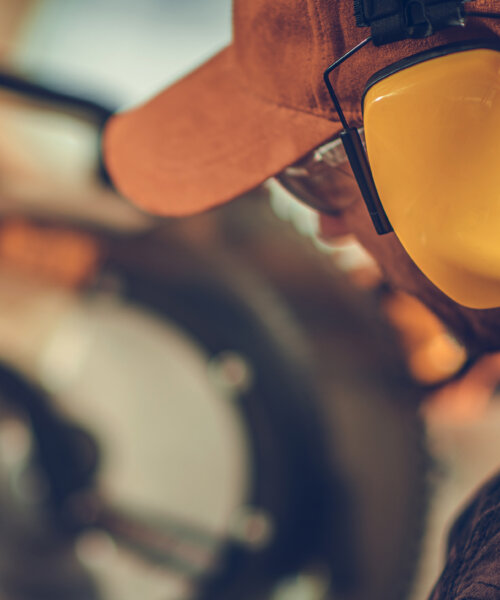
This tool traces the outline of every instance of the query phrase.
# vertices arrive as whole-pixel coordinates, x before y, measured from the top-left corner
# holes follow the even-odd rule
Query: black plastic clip
[[[354,0],[354,9],[357,27],[370,27],[373,43],[378,46],[409,38],[421,38],[429,36],[442,29],[457,26],[463,26],[465,21],[464,3],[472,0]]]

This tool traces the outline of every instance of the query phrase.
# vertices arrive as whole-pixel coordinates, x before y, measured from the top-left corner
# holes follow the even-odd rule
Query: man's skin
[[[476,355],[500,349],[500,309],[477,310],[464,307],[450,299],[433,285],[421,272],[408,255],[394,233],[379,236],[376,232],[351,171],[348,166],[335,169],[328,187],[323,183],[316,193],[321,193],[330,200],[331,206],[338,208],[338,215],[320,215],[321,236],[326,240],[353,234],[377,262],[390,284],[417,297],[436,313],[466,346],[472,355]]]

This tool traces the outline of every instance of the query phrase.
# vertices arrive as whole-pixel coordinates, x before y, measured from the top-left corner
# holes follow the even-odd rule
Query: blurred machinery
[[[155,582],[173,597],[230,598],[287,597],[306,586],[308,598],[326,598],[336,588],[347,598],[399,598],[411,579],[425,506],[426,472],[422,430],[417,415],[419,392],[405,373],[394,338],[372,302],[356,294],[309,246],[277,221],[262,200],[251,198],[182,225],[172,223],[126,232],[62,216],[28,213],[5,217],[0,231],[1,285],[0,354],[5,365],[0,378],[5,417],[4,504],[13,515],[2,537],[7,557],[15,546],[19,561],[4,561],[0,581],[9,597],[127,597],[127,590],[119,590],[122,569],[135,557],[124,580],[134,581],[133,594]],[[125,550],[114,556],[115,570],[89,558],[88,547],[104,534]],[[96,589],[75,565],[75,553],[100,583]],[[159,567],[175,577],[158,576]],[[32,449],[15,452],[16,444]]]
[[[422,428],[417,413],[421,393],[405,370],[395,338],[372,296],[360,294],[303,238],[275,217],[263,190],[218,211],[181,222],[153,221],[126,205],[96,177],[97,124],[101,123],[106,109],[14,78],[3,78],[11,90],[2,103],[16,149],[0,170],[0,277],[0,388],[3,400],[3,526],[1,538],[0,585],[6,598],[123,598],[161,594],[173,598],[329,598],[335,593],[352,600],[401,598],[412,580],[426,505],[426,464]],[[77,140],[86,151],[70,153]]]

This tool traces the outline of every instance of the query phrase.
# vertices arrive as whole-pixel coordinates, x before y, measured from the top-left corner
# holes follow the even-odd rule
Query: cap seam
[[[245,83],[244,77],[238,76],[241,87],[249,94],[268,104],[280,107],[321,118],[329,121],[339,123],[340,119],[336,119],[326,115],[322,112],[313,110],[307,110],[303,108],[294,106],[283,102],[271,99],[257,92]],[[362,119],[362,115],[361,110],[344,110],[344,114],[352,119]],[[333,106],[332,108],[332,113],[334,114]],[[238,70],[236,70],[237,74]]]
[[[315,13],[317,28],[316,30],[320,39],[320,44],[315,40],[315,52],[318,57],[323,54],[320,51],[320,45],[322,48],[325,44],[325,34],[318,5],[313,2],[312,5],[312,9]],[[311,78],[310,82],[311,87],[313,96],[317,107],[319,109],[321,105],[321,98],[320,98],[317,85],[313,85],[313,82]],[[311,0],[307,0],[310,7],[311,5]],[[312,69],[311,71],[311,76],[312,78]]]
[[[315,33],[316,35],[317,31],[314,24],[313,15],[317,17],[314,5],[311,5],[311,0],[306,0],[307,10],[307,15],[311,32],[312,32],[313,36],[311,47],[309,54],[308,67],[307,71],[309,74],[309,87],[311,95],[315,105],[315,108],[319,109],[320,106],[313,82],[313,69],[311,68],[317,43]]]

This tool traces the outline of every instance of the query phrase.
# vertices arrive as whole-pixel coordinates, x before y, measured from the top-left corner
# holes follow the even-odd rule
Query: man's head
[[[465,27],[455,26],[466,9],[462,2],[388,0],[380,2],[354,2],[338,0],[234,0],[234,43],[207,64],[145,105],[115,118],[109,124],[105,140],[105,148],[109,170],[119,189],[143,208],[164,215],[190,214],[222,203],[260,184],[269,177],[278,175],[327,141],[338,136],[342,129],[338,111],[332,103],[323,81],[323,71],[371,33],[379,46],[368,45],[337,68],[331,78],[349,124],[354,129],[363,125],[362,96],[366,81],[375,72],[416,53],[448,43],[474,39],[499,40],[500,21],[480,16],[467,17]],[[336,214],[325,228],[353,231],[379,261],[393,282],[422,297],[440,313],[457,313],[463,335],[472,338],[480,327],[470,325],[472,312],[457,306],[434,288],[410,260],[393,234],[378,237],[373,229],[346,164],[316,185],[316,191],[329,198]],[[472,6],[478,14],[494,11],[494,0],[477,0]],[[406,35],[422,35],[434,27],[437,32],[422,39],[400,39]],[[430,145],[433,137],[447,133],[431,130],[429,134]],[[500,91],[497,80],[496,98],[482,100],[497,102]]]

